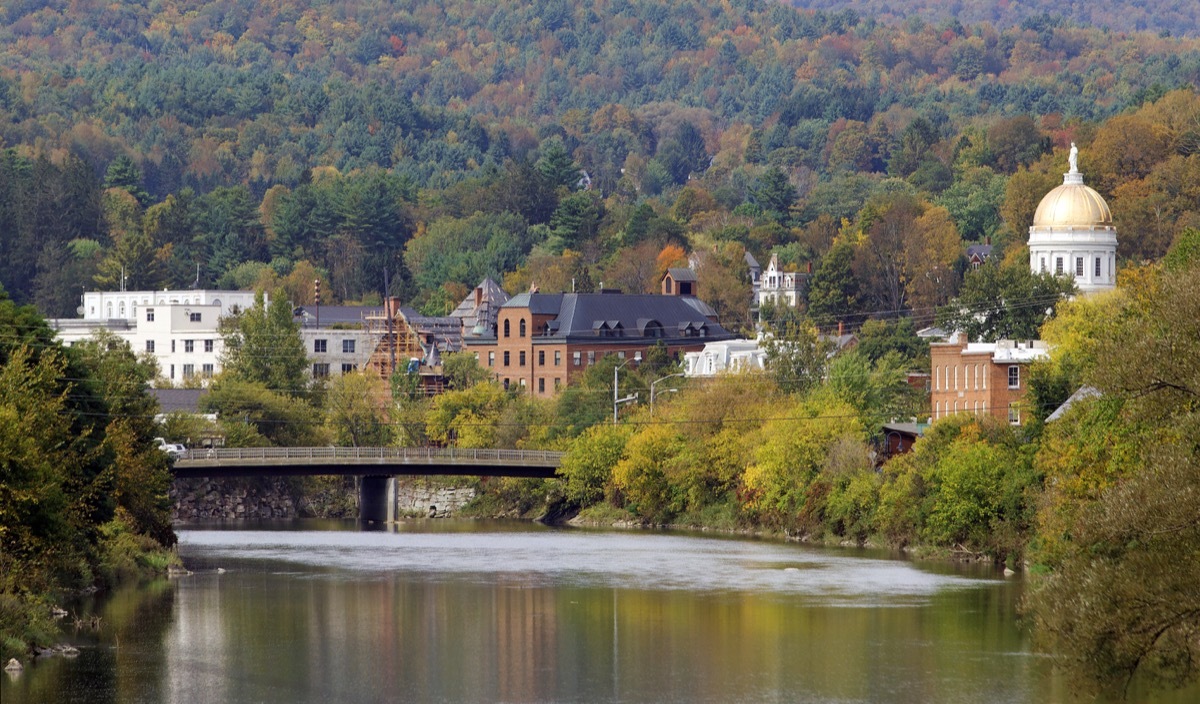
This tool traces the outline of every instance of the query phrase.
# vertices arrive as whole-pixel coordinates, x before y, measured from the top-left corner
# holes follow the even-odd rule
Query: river
[[[987,567],[922,564],[857,550],[818,549],[784,542],[659,532],[589,530],[477,521],[426,520],[402,523],[385,531],[363,531],[353,524],[307,521],[254,527],[186,527],[179,531],[181,556],[194,573],[71,605],[76,616],[100,616],[100,629],[71,632],[80,656],[39,660],[17,677],[0,676],[0,696],[5,704],[36,702],[126,703],[403,702],[1069,702],[1070,687],[1054,672],[1049,656],[1034,653],[1015,612],[1022,584]],[[1184,695],[1154,701],[1196,701]]]

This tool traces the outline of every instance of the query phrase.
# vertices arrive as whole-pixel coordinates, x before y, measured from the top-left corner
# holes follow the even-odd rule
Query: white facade
[[[768,302],[793,308],[798,307],[803,295],[803,288],[807,278],[807,274],[783,271],[780,267],[777,255],[773,253],[766,269],[762,272],[757,292],[757,304],[761,306]]]
[[[1034,273],[1066,274],[1073,277],[1078,288],[1084,294],[1114,289],[1116,282],[1116,232],[1107,203],[1097,192],[1084,184],[1083,175],[1076,168],[1076,150],[1072,144],[1071,170],[1064,175],[1064,183],[1047,194],[1038,206],[1029,234],[1030,267]]]
[[[707,343],[700,352],[689,352],[684,354],[685,374],[689,377],[711,377],[720,373],[764,369],[766,353],[762,346],[762,337],[754,340],[738,339]]]
[[[104,330],[129,343],[134,353],[148,355],[158,363],[160,376],[174,385],[201,384],[221,371],[222,339],[218,331],[218,319],[253,306],[255,293],[246,291],[142,291],[85,293],[83,300],[83,318],[48,321],[64,344],[71,345]],[[303,327],[300,334],[310,361],[309,371],[314,377],[323,378],[365,368],[380,336],[361,328]]]
[[[83,295],[82,316],[84,320],[137,320],[139,308],[179,304],[217,307],[221,316],[253,306],[256,293],[247,291],[211,290],[188,290],[88,292]]]

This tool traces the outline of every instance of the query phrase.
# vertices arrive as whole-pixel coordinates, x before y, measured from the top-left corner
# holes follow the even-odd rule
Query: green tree
[[[853,245],[839,237],[818,264],[810,281],[807,294],[808,298],[808,310],[813,319],[823,324],[828,325],[856,311],[859,306],[859,287],[852,268],[855,254]]]
[[[572,442],[563,460],[560,473],[566,482],[567,497],[583,508],[602,501],[609,486],[613,469],[623,458],[626,446],[632,433],[629,425],[600,424],[591,427]]]
[[[787,221],[790,217],[790,211],[797,199],[797,190],[790,182],[786,174],[778,167],[771,167],[760,177],[757,184],[751,191],[751,196],[756,204],[760,206],[767,215],[776,221],[782,223]]]
[[[323,397],[323,407],[326,429],[335,445],[350,447],[376,447],[390,445],[391,431],[385,410],[388,394],[383,382],[376,376],[358,372],[339,375],[330,381]]]
[[[542,157],[537,163],[537,170],[543,179],[554,188],[574,190],[581,177],[580,167],[575,162],[560,139],[552,137],[543,147]]]
[[[268,306],[265,302],[264,295],[261,291],[256,294],[254,306],[220,321],[219,329],[224,341],[222,361],[224,377],[243,382],[260,384],[267,389],[292,397],[303,397],[309,388],[306,373],[308,362],[306,352],[288,302],[281,297],[274,297]]]
[[[1038,339],[1041,325],[1053,316],[1056,309],[1076,289],[1070,276],[1057,276],[1047,273],[1033,274],[1024,263],[1019,261],[1010,264],[988,263],[967,274],[957,298],[937,311],[937,323],[946,329],[963,331],[971,340],[992,341],[1000,339]]]
[[[809,324],[790,324],[786,329],[768,337],[765,344],[765,368],[777,387],[785,393],[802,394],[815,387],[821,382],[827,367],[829,355],[832,350],[832,342],[821,338],[816,328]]]

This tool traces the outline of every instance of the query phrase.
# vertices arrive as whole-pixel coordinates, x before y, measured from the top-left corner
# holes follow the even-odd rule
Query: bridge
[[[173,476],[184,478],[263,477],[327,475],[360,476],[360,518],[372,521],[391,521],[394,516],[394,477],[400,475],[500,476],[546,478],[556,477],[564,452],[499,449],[360,447],[268,447],[264,448],[221,448],[188,450],[174,457]]]
[[[267,447],[263,448],[228,448],[188,450],[175,457],[173,475],[182,478],[202,478],[256,476],[351,475],[362,476],[431,475],[532,477],[549,478],[555,477],[564,452],[525,450],[418,447],[408,448],[386,447]]]

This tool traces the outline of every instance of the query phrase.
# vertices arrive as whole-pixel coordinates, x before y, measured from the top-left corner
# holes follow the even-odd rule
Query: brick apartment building
[[[994,343],[969,343],[963,333],[954,333],[948,342],[931,344],[931,395],[933,420],[959,413],[987,414],[1014,425],[1023,424],[1027,410],[1022,403],[1027,392],[1030,363],[1049,354],[1044,342],[1001,340]]]
[[[517,385],[540,397],[549,397],[576,379],[605,355],[612,354],[637,366],[650,348],[661,342],[673,356],[701,350],[707,342],[731,339],[734,335],[721,327],[713,310],[694,296],[695,276],[689,269],[670,269],[663,280],[663,295],[607,293],[522,293],[500,306],[494,330],[482,335],[464,335],[464,350],[474,353],[480,365],[507,387]]]

